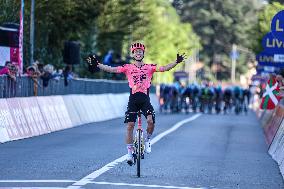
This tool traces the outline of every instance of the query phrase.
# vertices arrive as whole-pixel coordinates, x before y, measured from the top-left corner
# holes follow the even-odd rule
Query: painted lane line
[[[177,123],[172,127],[169,129],[158,135],[154,138],[151,141],[152,146],[154,144],[160,140],[165,136],[173,132],[182,126],[186,123],[190,122],[196,119],[200,116],[201,116],[201,114],[197,114],[187,119],[181,121]]]
[[[169,186],[157,185],[153,185],[137,184],[122,183],[118,183],[104,182],[91,182],[90,184],[107,185],[121,186],[125,186],[142,187],[155,188],[159,188],[176,189],[207,189],[205,188],[196,188],[190,187],[174,186]]]
[[[72,185],[67,187],[69,189],[78,189],[85,185],[86,185],[91,182],[102,174],[108,171],[118,164],[123,162],[124,161],[125,161],[127,155],[125,155],[115,160],[110,163],[95,171],[78,181],[73,184]],[[157,136],[151,140],[152,145],[159,141],[160,140],[165,136],[176,130],[182,126],[184,124],[192,121],[198,118],[202,114],[197,114],[195,115],[190,117],[177,123],[172,127],[168,130],[165,131]]]
[[[0,187],[0,189],[65,189],[67,188],[57,187]]]
[[[57,187],[0,187],[0,189],[65,189],[67,188]]]
[[[0,180],[0,183],[72,183],[76,182],[76,180]]]

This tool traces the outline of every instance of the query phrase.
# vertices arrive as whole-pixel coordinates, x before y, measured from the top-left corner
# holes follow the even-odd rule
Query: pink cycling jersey
[[[156,72],[156,65],[154,64],[143,64],[140,68],[133,64],[125,64],[125,65],[117,67],[118,73],[123,73],[125,74],[127,78],[129,83],[129,87],[131,88],[131,93],[133,94],[138,92],[142,92],[143,93],[148,94],[148,91],[151,85],[151,83],[152,77],[154,72]]]

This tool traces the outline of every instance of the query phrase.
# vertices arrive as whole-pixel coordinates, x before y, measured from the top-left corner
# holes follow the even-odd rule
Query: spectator
[[[14,81],[16,81],[16,77],[18,73],[18,65],[15,63],[16,64],[12,63],[11,63],[9,67],[7,68],[9,68],[9,72],[8,76]]]
[[[37,63],[38,71],[41,75],[42,74],[44,73],[44,65],[40,63],[38,65]]]
[[[32,66],[27,67],[27,74],[26,72],[27,76],[28,76],[32,78],[36,78],[40,76],[40,72],[38,70],[37,64],[32,64]]]
[[[33,90],[34,96],[37,96],[38,87],[39,85],[38,81],[38,77],[40,77],[40,72],[38,70],[37,64],[35,63],[33,63],[33,65],[28,67],[27,70],[27,76],[28,76],[32,79],[33,83]]]
[[[57,71],[53,73],[54,79],[57,81],[59,81],[61,77],[62,79],[63,75],[63,70],[62,69],[58,69]]]
[[[12,62],[7,61],[6,60],[5,67],[0,70],[0,75],[7,75],[8,77],[14,81],[16,81],[16,77],[18,70],[16,65],[11,63]]]
[[[12,62],[6,61],[5,65],[0,71],[0,75],[6,75],[4,74],[8,75],[9,73],[9,68],[11,64],[11,63]]]
[[[43,82],[43,87],[47,87],[49,83],[49,80],[55,77],[53,74],[54,70],[54,67],[52,65],[48,64],[47,65],[43,67],[43,74],[40,76]]]
[[[64,81],[64,85],[67,86],[68,86],[69,81],[73,79],[72,69],[72,65],[67,65],[64,70],[63,73]]]
[[[113,62],[113,50],[109,50],[105,57],[104,56],[103,62],[104,64],[110,66]]]
[[[3,81],[5,81],[2,91],[3,89],[3,97],[14,97],[16,94],[16,79],[17,69],[16,65],[11,63],[12,62],[7,61],[6,63],[5,61],[5,67],[0,70],[0,75],[6,75],[7,77],[8,78]]]

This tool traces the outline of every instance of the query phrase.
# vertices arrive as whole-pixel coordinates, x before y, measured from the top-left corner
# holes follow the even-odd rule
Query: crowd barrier
[[[0,98],[28,97],[31,96],[42,96],[79,94],[100,94],[113,93],[118,94],[128,92],[130,91],[127,80],[116,80],[94,79],[87,79],[79,78],[73,79],[68,81],[68,85],[65,85],[64,78],[58,79],[53,79],[49,80],[48,85],[44,88],[43,80],[38,78],[34,80],[30,77],[26,76],[17,77],[15,82],[10,77],[6,76],[0,76]],[[155,94],[155,86],[150,86],[150,92]]]
[[[129,93],[121,93],[119,94],[108,93],[104,94],[82,95],[43,96],[39,97],[8,98],[6,99],[0,99],[0,143],[36,136],[77,126],[84,124],[108,120],[116,118],[123,117],[126,111]],[[150,94],[151,101],[156,111],[158,108],[158,100],[155,94]]]
[[[284,179],[284,119],[284,106],[281,104],[271,111],[263,111],[260,115],[260,122],[264,130],[265,138],[267,143],[269,147],[268,152],[271,156],[277,163],[279,165],[280,171]]]

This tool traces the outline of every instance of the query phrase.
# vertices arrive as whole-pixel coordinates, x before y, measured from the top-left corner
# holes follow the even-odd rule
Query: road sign
[[[257,73],[258,74],[260,75],[264,73],[274,73],[279,72],[280,68],[279,67],[271,66],[263,66],[257,65],[256,69]]]
[[[274,60],[274,53],[271,53],[269,52],[264,51],[260,53],[256,56],[256,60],[258,61],[258,65],[263,66],[271,66],[283,68],[284,66],[284,62],[279,62]]]
[[[268,33],[263,37],[262,42],[262,46],[264,49],[264,51],[275,54],[279,54],[284,52],[284,41],[282,41],[274,37],[275,36],[271,33],[273,32],[270,32]]]
[[[238,51],[232,51],[230,54],[231,59],[232,59],[236,60],[239,56],[239,55]]]
[[[274,62],[279,62],[284,63],[284,54],[274,54]]]
[[[271,30],[273,34],[274,37],[283,42],[284,42],[284,10],[280,11],[273,17],[271,24]]]

